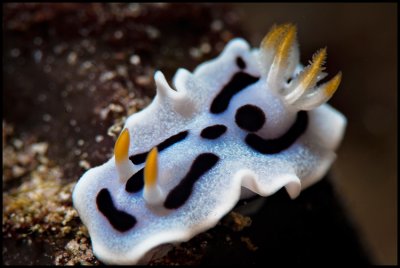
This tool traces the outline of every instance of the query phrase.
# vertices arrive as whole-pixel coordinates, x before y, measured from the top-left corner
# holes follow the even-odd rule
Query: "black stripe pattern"
[[[225,111],[228,107],[230,102],[234,95],[245,89],[249,86],[255,83],[259,80],[259,77],[255,77],[251,75],[241,71],[236,73],[235,73],[231,80],[227,83],[213,100],[210,108],[210,112],[214,114],[219,114]]]
[[[189,171],[183,179],[179,183],[175,188],[171,190],[166,199],[164,203],[164,207],[168,209],[174,209],[178,208],[184,204],[189,198],[192,192],[194,184],[207,172],[215,166],[219,160],[218,156],[212,153],[203,153],[198,156],[194,161]]]
[[[143,189],[144,185],[144,168],[141,169],[130,177],[127,181],[126,185],[125,190],[130,193],[134,193],[138,192]]]
[[[218,138],[226,132],[227,128],[225,125],[215,125],[204,128],[203,130],[202,130],[200,135],[202,138],[209,139],[213,140]]]
[[[110,192],[105,187],[98,194],[96,200],[97,206],[99,210],[108,220],[113,227],[117,230],[121,232],[125,232],[131,229],[136,225],[137,221],[135,217],[123,211],[118,210],[114,205]]]
[[[307,127],[308,123],[308,115],[306,111],[298,111],[296,120],[287,132],[280,137],[275,139],[271,139],[267,140],[253,133],[248,134],[245,139],[246,144],[253,149],[263,154],[275,154],[280,152],[290,147],[305,131]]]
[[[160,152],[173,145],[183,140],[187,137],[188,133],[188,131],[183,131],[170,137],[165,140],[156,146],[159,152]],[[136,165],[144,163],[149,152],[145,152],[143,153],[137,154],[130,157],[128,158]]]

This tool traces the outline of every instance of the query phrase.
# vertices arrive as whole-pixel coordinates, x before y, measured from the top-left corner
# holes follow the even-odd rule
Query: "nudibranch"
[[[155,97],[149,106],[128,118],[114,148],[114,156],[102,165],[88,170],[79,180],[73,192],[73,203],[89,232],[95,254],[102,262],[110,264],[135,264],[152,254],[158,246],[182,242],[216,225],[220,219],[232,209],[240,199],[253,195],[270,196],[284,186],[291,198],[296,198],[302,190],[323,177],[336,157],[335,150],[343,137],[346,121],[344,116],[326,103],[337,89],[341,80],[340,72],[327,82],[319,83],[326,75],[323,65],[327,55],[326,47],[317,51],[308,66],[304,67],[299,63],[299,52],[296,36],[296,27],[292,24],[274,26],[261,42],[260,48],[252,50],[245,40],[238,38],[231,40],[218,57],[201,64],[192,72],[179,68],[173,79],[174,89],[170,87],[162,73],[158,70],[154,76],[157,92]]]

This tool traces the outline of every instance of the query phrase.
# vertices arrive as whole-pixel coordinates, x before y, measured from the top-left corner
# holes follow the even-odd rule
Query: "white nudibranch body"
[[[314,56],[310,65],[304,68],[300,65],[295,25],[285,24],[273,27],[263,40],[259,49],[251,49],[246,41],[238,38],[230,41],[219,56],[198,66],[192,73],[184,69],[179,69],[173,79],[174,89],[170,87],[161,72],[155,72],[157,93],[151,104],[141,111],[129,117],[114,149],[114,157],[102,165],[89,170],[80,178],[73,192],[73,203],[90,234],[94,253],[101,261],[110,264],[136,264],[159,245],[185,241],[217,224],[219,220],[233,208],[243,193],[253,192],[262,196],[268,196],[285,187],[291,198],[297,197],[301,190],[316,182],[325,175],[335,158],[335,150],[343,137],[346,121],[344,116],[325,102],[333,95],[341,80],[340,73],[324,84],[317,83],[326,76],[322,66],[326,58],[326,49],[319,50]]]

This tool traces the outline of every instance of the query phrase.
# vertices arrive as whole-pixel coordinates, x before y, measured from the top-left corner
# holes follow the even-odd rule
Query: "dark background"
[[[257,46],[272,24],[290,22],[297,24],[302,63],[307,63],[316,49],[328,46],[327,72],[332,75],[341,69],[343,76],[343,80],[338,90],[329,102],[346,116],[348,124],[344,140],[338,151],[338,157],[331,172],[335,186],[359,232],[360,238],[369,250],[374,264],[397,264],[397,137],[397,4],[392,3],[350,4],[289,4],[236,4],[235,7],[242,13],[242,23],[252,45]]]
[[[342,84],[329,103],[347,116],[348,125],[345,137],[338,151],[338,157],[331,170],[331,180],[362,242],[368,251],[373,263],[380,264],[397,264],[397,138],[397,12],[397,4],[299,4],[287,3],[282,4],[239,4],[227,5],[241,15],[240,20],[229,24],[229,14],[222,18],[219,7],[210,5],[199,8],[177,7],[149,8],[150,12],[138,18],[144,24],[158,20],[162,38],[147,40],[143,30],[134,28],[120,40],[115,40],[115,29],[129,29],[128,24],[119,20],[103,23],[100,19],[95,25],[96,18],[107,18],[109,12],[97,7],[93,8],[92,16],[75,18],[75,12],[90,9],[85,5],[78,8],[73,4],[56,5],[35,13],[36,5],[23,7],[37,16],[27,17],[21,12],[14,16],[14,11],[21,8],[9,4],[3,20],[3,48],[3,76],[3,120],[14,125],[16,138],[32,133],[50,143],[49,158],[56,159],[65,170],[65,180],[76,181],[82,171],[74,151],[78,140],[82,139],[84,143],[79,149],[83,152],[91,152],[89,159],[92,166],[103,163],[113,146],[114,140],[105,134],[113,118],[103,121],[94,116],[93,110],[104,108],[108,103],[129,100],[124,89],[112,88],[111,84],[97,83],[103,73],[115,69],[122,62],[128,62],[133,49],[141,56],[141,63],[137,66],[128,65],[128,76],[123,78],[120,82],[135,81],[134,87],[137,100],[155,93],[152,79],[136,81],[138,77],[144,78],[152,77],[155,67],[164,70],[168,80],[177,67],[185,67],[192,71],[199,62],[216,55],[219,49],[211,47],[211,54],[194,60],[187,55],[188,48],[199,44],[202,37],[207,37],[213,47],[220,39],[215,33],[205,31],[213,18],[219,18],[223,22],[221,30],[234,29],[237,22],[242,31],[234,31],[223,38],[226,43],[231,37],[245,37],[255,48],[274,23],[292,22],[297,25],[302,63],[307,63],[317,49],[328,46],[327,72],[332,76],[341,70],[343,74]],[[82,51],[81,38],[73,35],[82,24],[93,30],[93,40],[97,40],[95,52]],[[92,81],[87,72],[80,74],[79,66],[89,58],[95,63],[90,72],[95,77]],[[69,51],[77,51],[79,56],[76,64],[65,64]],[[54,50],[64,39],[67,50],[59,55]],[[99,134],[105,135],[97,150],[92,138]],[[39,21],[30,28],[25,28],[24,19]],[[61,16],[57,9],[70,10],[71,15]],[[70,87],[69,95],[60,96],[60,90]],[[73,105],[68,114],[63,111],[66,103]],[[13,47],[20,47],[20,56],[13,55]],[[48,113],[53,117],[49,123],[43,115]],[[71,118],[77,119],[76,127],[70,126]],[[97,87],[94,93],[86,89],[93,85]],[[178,48],[183,51],[179,57],[174,48]],[[183,25],[181,29],[167,26],[172,25]]]

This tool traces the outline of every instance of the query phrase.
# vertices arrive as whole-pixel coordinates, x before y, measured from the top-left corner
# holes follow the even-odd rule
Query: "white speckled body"
[[[148,107],[128,118],[125,127],[129,130],[130,140],[129,155],[146,152],[169,137],[185,130],[190,131],[186,138],[159,153],[158,164],[158,185],[166,193],[173,189],[187,173],[193,161],[200,153],[212,152],[220,158],[217,164],[195,183],[190,197],[184,205],[176,209],[148,206],[143,198],[143,191],[128,193],[125,189],[125,182],[119,180],[114,157],[102,165],[88,170],[80,179],[73,192],[73,202],[84,224],[88,227],[95,255],[105,263],[116,264],[135,264],[151,249],[161,244],[187,241],[195,235],[216,225],[219,220],[235,206],[241,195],[241,188],[245,187],[262,196],[269,196],[285,186],[292,199],[296,197],[301,190],[323,177],[336,157],[334,151],[342,138],[346,122],[344,116],[328,105],[324,104],[308,112],[309,120],[306,131],[288,149],[276,154],[262,154],[249,147],[244,141],[248,132],[238,127],[235,122],[235,111],[244,104],[253,104],[261,108],[266,116],[266,123],[255,133],[266,139],[272,139],[280,136],[287,131],[296,119],[297,109],[286,104],[276,90],[271,90],[267,83],[266,74],[259,65],[259,49],[251,49],[244,39],[233,39],[226,47],[219,57],[202,64],[192,73],[179,68],[173,80],[176,91],[170,88],[160,72],[156,72],[157,95]],[[210,113],[211,102],[223,87],[239,69],[235,61],[240,56],[246,64],[246,68],[242,71],[261,79],[233,96],[226,111],[219,114]],[[137,219],[136,225],[125,233],[115,230],[104,215],[97,210],[96,197],[102,188],[108,188],[116,208],[132,215]],[[199,137],[202,129],[215,124],[227,125],[227,130],[219,139],[209,140]],[[135,172],[143,168],[144,164],[134,166]],[[302,69],[299,64],[293,77]]]

